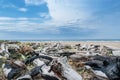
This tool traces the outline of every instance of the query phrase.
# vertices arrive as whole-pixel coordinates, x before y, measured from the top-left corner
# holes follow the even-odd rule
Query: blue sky
[[[48,39],[120,39],[120,0],[0,0],[0,39]]]

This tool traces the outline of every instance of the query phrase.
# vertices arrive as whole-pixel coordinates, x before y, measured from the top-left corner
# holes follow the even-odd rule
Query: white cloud
[[[44,33],[50,31],[52,33],[56,33],[59,31],[55,28],[50,28],[53,27],[45,23],[41,23],[38,21],[41,21],[41,18],[28,18],[22,17],[18,18],[6,17],[0,17],[0,30],[3,31],[12,31],[27,32],[31,32],[40,33]]]
[[[49,14],[47,14],[48,17],[49,15],[51,18],[51,20],[43,22],[45,23],[43,24],[48,24],[48,26],[50,25],[54,27],[70,27],[70,26],[82,28],[91,29],[95,28],[95,27],[87,25],[89,20],[93,19],[94,18],[96,17],[94,15],[93,17],[94,10],[95,12],[94,8],[92,11],[89,7],[85,1],[81,0],[73,0],[75,1],[69,0],[45,0],[47,4],[47,6],[49,10]],[[38,14],[41,16],[46,16],[47,15],[46,14]]]
[[[14,21],[19,20],[43,20],[40,18],[31,18],[21,17],[17,18],[9,17],[0,17],[0,21],[9,21],[7,20],[11,21],[16,20]]]
[[[40,5],[46,2],[43,0],[25,0],[25,3],[28,5]]]
[[[93,14],[95,10],[96,9],[90,9],[90,7],[86,1],[80,0],[73,0],[75,1],[71,0],[25,0],[25,3],[28,5],[41,5],[43,3],[47,3],[47,6],[49,10],[49,13],[39,13],[40,17],[46,18],[50,18],[52,19],[48,21],[44,21],[43,25],[44,23],[45,25],[48,24],[48,27],[50,25],[54,27],[59,27],[64,26],[68,27],[69,26],[73,26],[82,28],[93,28],[93,26],[89,27],[91,26],[88,27],[88,25],[86,25],[86,20],[90,20],[94,18]]]
[[[13,4],[8,4],[6,5],[2,5],[2,8],[18,8]]]
[[[55,20],[58,21],[64,22],[65,21],[69,21],[78,20],[78,19],[82,21],[87,19],[91,17],[92,15],[92,11],[90,11],[88,6],[87,6],[85,2],[84,4],[82,0],[73,0],[75,1],[69,0],[47,0],[46,3],[47,1],[47,5],[50,12],[51,17]]]
[[[2,5],[2,8],[13,8],[18,10],[22,12],[24,12],[28,11],[26,7],[25,9],[24,7],[20,8],[17,6],[13,4],[9,4],[5,5]]]
[[[46,19],[49,19],[50,17],[49,13],[38,13],[39,16]]]
[[[19,8],[19,11],[24,12],[28,11],[27,10],[26,8]]]
[[[0,20],[14,20],[14,18],[8,17],[0,17]]]
[[[112,14],[112,13],[103,13],[107,11],[106,10],[109,12],[110,9],[113,9],[115,4],[114,5],[110,5],[110,4],[106,2],[110,2],[108,1],[100,0],[98,1],[94,0],[88,1],[90,0],[45,0],[47,4],[47,6],[49,10],[49,15],[51,16],[52,20],[45,22],[47,24],[58,27],[67,27],[71,26],[76,27],[90,29],[95,29],[102,26],[98,26],[101,24],[103,24],[106,22],[101,22],[103,23],[98,24],[97,23],[99,23],[99,18],[100,19],[102,18],[101,14],[104,14],[105,19],[107,15]],[[102,4],[106,7],[104,8],[102,7]],[[105,4],[103,4],[105,2],[107,3]],[[115,17],[114,15],[111,17]],[[96,26],[96,23],[98,25]],[[109,24],[108,26],[110,26]]]

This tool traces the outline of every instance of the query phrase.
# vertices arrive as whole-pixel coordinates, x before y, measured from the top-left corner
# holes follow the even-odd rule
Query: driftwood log
[[[30,63],[28,62],[33,61],[38,58],[44,58],[50,60],[49,64],[51,65],[46,64],[48,65],[44,64],[42,67],[41,70],[42,74],[41,72],[42,76],[43,74],[49,76],[49,78],[52,74],[52,77],[57,78],[59,80],[82,80],[82,77],[74,70],[72,68],[67,62],[67,58],[60,58],[54,59],[51,57],[46,56],[42,55],[34,57],[31,59],[27,59],[29,60],[24,63]],[[47,78],[47,79],[44,80],[51,80]],[[40,60],[39,63],[41,63]]]
[[[89,66],[94,70],[103,71],[101,72],[105,73],[110,80],[120,80],[120,57],[112,56],[94,56],[92,60],[85,62],[86,63],[84,64]]]

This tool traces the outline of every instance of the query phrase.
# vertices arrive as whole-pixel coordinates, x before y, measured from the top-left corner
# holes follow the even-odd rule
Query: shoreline
[[[43,41],[36,41],[32,40],[34,41],[17,41],[20,42],[120,42],[120,41],[57,41],[53,40]]]

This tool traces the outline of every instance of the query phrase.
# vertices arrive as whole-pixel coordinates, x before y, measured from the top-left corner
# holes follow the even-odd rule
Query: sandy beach
[[[48,43],[52,43],[53,44],[59,42],[63,44],[64,45],[72,45],[79,44],[84,45],[85,44],[89,45],[92,44],[104,46],[112,46],[118,48],[120,48],[120,41],[28,41],[24,42],[21,43],[25,43],[43,43],[41,44]]]

